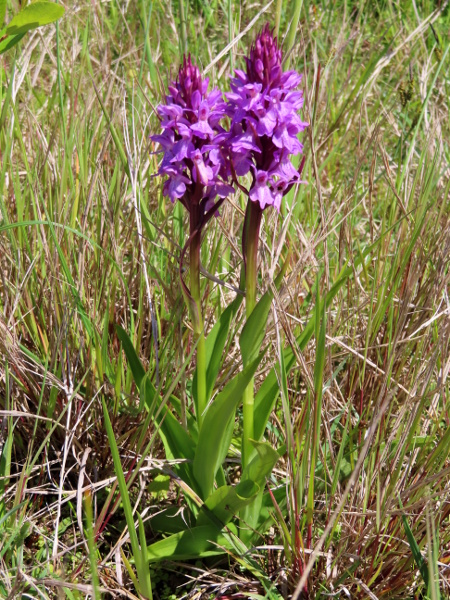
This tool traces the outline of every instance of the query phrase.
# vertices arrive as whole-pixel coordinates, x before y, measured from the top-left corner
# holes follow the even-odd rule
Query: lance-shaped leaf
[[[271,473],[274,466],[280,457],[277,451],[267,442],[252,442],[252,444],[256,450],[256,454],[244,470],[241,479],[242,482],[249,481],[256,483],[259,487],[263,487],[266,477]]]
[[[223,311],[208,335],[205,341],[206,357],[206,396],[208,401],[211,398],[220,368],[223,361],[222,357],[225,346],[232,321],[239,307],[242,302],[243,296],[238,295],[232,303]],[[197,374],[195,371],[192,388],[195,402],[196,401],[197,381]]]
[[[242,474],[241,482],[244,483],[248,481],[254,482],[258,487],[260,491],[251,502],[243,506],[244,510],[240,514],[243,523],[247,525],[248,529],[241,529],[241,538],[245,542],[249,541],[253,536],[253,531],[257,528],[257,524],[262,505],[263,493],[266,478],[270,475],[274,466],[280,457],[277,451],[267,442],[252,442],[257,452],[244,470]]]
[[[203,499],[208,498],[212,492],[217,471],[226,457],[231,439],[232,428],[235,411],[241,399],[244,390],[253,376],[262,358],[263,352],[231,381],[225,387],[217,396],[207,410],[200,432],[193,465],[194,476],[200,488]]]
[[[197,525],[211,525],[211,521],[215,524],[225,525],[245,506],[251,503],[258,493],[260,489],[257,484],[249,480],[240,482],[237,486],[223,486],[214,491],[211,495],[205,502],[199,514],[197,521]]]
[[[166,559],[175,560],[186,560],[223,554],[223,548],[234,550],[234,544],[229,534],[222,533],[220,529],[211,524],[195,527],[170,536],[151,545],[147,549],[147,554],[149,562],[154,562]]]
[[[159,395],[153,384],[146,376],[145,371],[140,360],[128,335],[120,326],[116,326],[116,332],[121,342],[133,375],[134,380],[139,388],[141,395],[148,410],[153,410],[155,414],[155,419],[160,428],[160,433],[168,459],[186,459],[190,460],[194,459],[195,443],[166,405],[160,410],[161,403]],[[190,463],[181,463],[178,467],[178,473],[192,488],[196,488]]]
[[[214,491],[204,504],[198,516],[197,525],[209,524],[213,514],[214,518],[213,523],[217,520],[224,526],[246,506],[251,513],[253,507],[253,503],[262,493],[266,477],[270,474],[279,457],[278,453],[267,443],[254,443],[257,453],[243,472],[241,480],[237,486],[223,486]]]
[[[192,528],[196,524],[193,513],[187,508],[180,509],[179,505],[174,505],[157,512],[151,519],[150,524],[153,532],[159,532],[167,534],[175,534]],[[208,520],[207,524],[210,525],[212,521]]]

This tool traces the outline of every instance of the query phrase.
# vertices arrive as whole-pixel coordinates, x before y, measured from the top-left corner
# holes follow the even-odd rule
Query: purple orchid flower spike
[[[156,109],[161,120],[162,133],[151,137],[153,141],[159,143],[163,157],[157,174],[167,177],[163,187],[163,194],[168,196],[172,202],[179,200],[189,212],[190,222],[190,235],[180,255],[180,282],[190,313],[197,345],[197,384],[195,392],[196,411],[200,427],[206,406],[206,356],[200,280],[200,250],[202,229],[218,210],[224,200],[235,189],[227,183],[232,170],[225,145],[227,132],[219,123],[226,115],[226,104],[220,91],[215,89],[207,93],[209,80],[202,78],[199,68],[193,63],[189,54],[180,67],[177,80],[170,85],[166,101]],[[188,249],[189,255],[190,290],[184,280],[183,273],[184,257]]]
[[[207,94],[209,79],[202,79],[199,69],[193,62],[190,56],[185,57],[176,81],[169,86],[169,93],[166,97],[166,102],[158,107],[157,111],[161,119],[162,134],[152,136],[152,140],[160,144],[163,157],[157,174],[168,177],[164,184],[163,194],[168,196],[172,202],[180,200],[193,218],[196,227],[202,227],[206,216],[214,205],[215,198],[219,197],[219,206],[224,198],[235,190],[227,182],[230,171],[226,156],[223,150],[223,135],[226,131],[218,124],[226,115],[226,105],[220,91],[216,89]]]
[[[250,317],[256,305],[257,277],[258,273],[257,258],[260,227],[263,212],[269,205],[279,211],[283,198],[295,183],[299,183],[304,160],[297,171],[289,157],[302,153],[303,147],[297,136],[309,125],[300,119],[298,112],[303,104],[303,93],[297,89],[302,77],[295,71],[282,72],[282,52],[270,26],[266,24],[252,46],[246,61],[246,71],[236,70],[231,82],[231,92],[226,95],[228,101],[227,112],[231,120],[228,145],[233,181],[249,198],[245,215],[242,245],[245,268],[246,294],[246,318]],[[243,409],[242,463],[244,468],[248,465],[254,452],[252,441],[254,437],[254,395],[253,382],[250,382],[244,393]],[[252,182],[248,191],[239,181],[238,177],[251,173]],[[243,355],[244,367],[249,358]],[[247,520],[244,512],[243,521]]]
[[[303,146],[296,136],[309,125],[300,119],[298,112],[303,105],[303,93],[297,89],[301,81],[301,76],[295,71],[282,72],[282,52],[268,24],[266,24],[252,46],[249,55],[246,59],[246,72],[237,69],[231,83],[232,91],[227,94],[228,106],[227,111],[232,120],[229,138],[230,151],[235,175],[240,176],[250,172],[253,180],[249,193],[250,201],[259,202],[261,210],[272,205],[279,211],[282,197],[291,189],[293,184],[300,183],[300,174],[292,164],[289,157],[302,153]]]

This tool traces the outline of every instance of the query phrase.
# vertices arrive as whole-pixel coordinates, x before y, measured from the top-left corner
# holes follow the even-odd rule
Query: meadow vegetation
[[[139,572],[147,574],[155,598],[214,597],[436,599],[450,598],[450,195],[450,12],[448,2],[376,0],[277,0],[268,4],[243,0],[81,0],[65,4],[66,13],[58,24],[35,30],[1,58],[0,71],[0,598],[146,598]],[[155,112],[187,49],[216,85],[228,90],[230,75],[265,22],[278,23],[286,64],[302,73],[305,102],[301,117],[311,125],[303,132],[305,185],[294,186],[278,211],[265,210],[261,229],[258,298],[270,289],[272,296],[262,358],[255,375],[256,391],[275,385],[279,392],[264,437],[281,456],[265,484],[272,498],[258,542],[193,561],[181,555],[139,566],[134,549],[161,540],[161,513],[189,520],[190,492],[179,477],[180,457],[168,457],[144,390],[147,382],[187,431],[192,425],[195,340],[178,277],[180,251],[187,239],[188,219],[183,207],[163,196],[155,143],[149,139],[161,129]],[[205,331],[209,332],[228,304],[243,294],[241,237],[246,198],[235,192],[204,230],[201,252]],[[246,317],[243,303],[236,307],[214,390],[218,392],[243,368],[238,340]],[[231,445],[222,473],[230,485],[239,478],[242,411],[238,406]],[[130,361],[122,332],[126,333],[146,374],[139,387]],[[7,19],[19,10],[18,0],[7,2]]]

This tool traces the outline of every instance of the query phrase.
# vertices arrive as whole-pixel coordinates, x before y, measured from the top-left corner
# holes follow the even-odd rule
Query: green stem
[[[180,33],[181,53],[181,57],[187,53],[187,35],[186,18],[186,14],[184,6],[183,0],[179,0],[179,7],[180,29]]]
[[[276,8],[275,13],[275,34],[278,38],[279,32],[281,16],[282,6],[283,0],[277,0]]]
[[[295,0],[292,4],[292,15],[287,37],[286,50],[289,53],[293,47],[295,42],[300,15],[301,9],[303,4],[303,0]],[[289,69],[290,57],[288,57],[285,64],[285,69]]]
[[[253,311],[256,304],[257,274],[257,262],[259,235],[262,213],[259,203],[248,200],[245,222],[245,243],[244,247],[245,263],[246,291],[246,318],[248,320]],[[250,440],[254,440],[254,379],[252,378],[244,392],[243,399],[243,425],[242,448],[242,467],[243,469],[248,465],[253,448]],[[246,366],[246,357],[243,357],[244,367]]]
[[[194,205],[191,209],[191,232],[198,230],[191,241],[190,248],[190,290],[193,301],[191,304],[191,317],[193,325],[194,336],[197,346],[197,418],[200,429],[203,419],[203,414],[206,408],[206,354],[204,328],[201,305],[200,268],[200,260],[201,232],[198,227],[198,217],[196,209]]]

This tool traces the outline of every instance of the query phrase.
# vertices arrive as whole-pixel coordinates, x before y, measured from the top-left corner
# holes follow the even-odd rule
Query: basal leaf
[[[230,382],[225,387],[212,402],[206,413],[200,432],[194,460],[194,475],[202,494],[203,499],[208,498],[212,491],[216,474],[227,454],[230,441],[230,426],[233,422],[235,411],[241,399],[244,390],[253,376],[264,354],[261,354]]]
[[[232,321],[242,301],[243,297],[238,295],[234,301],[223,311],[205,340],[207,362],[206,367],[206,387],[207,401],[211,398],[223,358],[223,353]],[[192,389],[195,399],[197,387],[197,375],[195,372],[194,376]]]
[[[116,324],[115,329],[121,343],[129,364],[131,368],[134,380],[137,386],[140,387],[142,381],[145,376],[145,371],[132,343],[128,335],[124,329]]]
[[[165,405],[160,411],[161,401],[156,389],[146,374],[141,362],[127,333],[120,326],[116,325],[116,331],[121,343],[133,374],[134,379],[140,391],[141,396],[147,409],[155,412],[155,419],[160,428],[160,434],[166,451],[167,459],[178,459],[183,458],[189,460],[194,459],[195,443],[175,417]],[[178,468],[178,472],[191,487],[196,487],[191,471],[191,463],[181,463]]]
[[[6,34],[10,36],[23,35],[28,31],[48,24],[57,20],[63,16],[65,9],[60,5],[46,1],[38,1],[28,5],[16,15],[15,15],[6,28]]]
[[[253,502],[260,496],[259,505],[262,500],[262,492],[266,478],[271,472],[279,457],[278,453],[267,443],[254,443],[257,453],[243,472],[240,483],[236,487],[223,486],[214,491],[209,498],[205,501],[204,506],[201,510],[196,525],[208,524],[211,520],[211,513],[221,524],[226,525],[231,519],[245,507],[247,507],[246,513],[250,514],[255,513],[254,518],[255,524],[258,518],[259,510],[254,511]]]
[[[154,532],[159,532],[167,534],[174,534],[184,531],[193,527],[194,523],[193,515],[189,509],[180,510],[180,506],[174,505],[176,506],[171,506],[155,514],[152,518],[150,522],[151,527]],[[211,525],[211,521],[208,521],[207,525]]]
[[[260,489],[258,485],[251,481],[247,480],[239,483],[237,486],[223,486],[214,491],[209,498],[205,501],[204,505],[200,511],[197,521],[197,525],[210,525],[212,517],[217,521],[224,526],[245,506],[251,503],[258,493]]]
[[[224,550],[218,546],[229,549],[234,549],[234,545],[229,534],[224,534],[216,527],[212,525],[203,525],[172,535],[149,546],[147,550],[147,554],[149,562],[154,562],[166,559],[173,560],[186,560],[223,554]],[[230,530],[232,526],[230,523]]]
[[[256,450],[256,454],[244,470],[241,479],[242,482],[249,481],[256,483],[259,487],[263,487],[266,477],[271,473],[273,468],[280,457],[277,451],[267,442],[252,442]]]
[[[265,442],[253,442],[256,452],[250,462],[244,470],[242,474],[241,482],[244,483],[250,481],[260,488],[260,492],[253,498],[251,503],[244,505],[244,509],[240,514],[243,524],[246,523],[241,530],[241,539],[245,542],[249,542],[254,536],[254,532],[257,528],[263,497],[263,492],[266,478],[270,475],[274,466],[280,457],[278,453],[273,449],[271,445]]]

